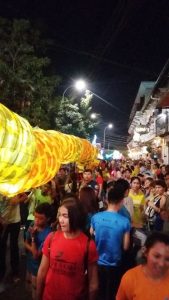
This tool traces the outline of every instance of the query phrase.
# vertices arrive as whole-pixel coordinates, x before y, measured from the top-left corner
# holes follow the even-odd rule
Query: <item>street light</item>
[[[62,97],[62,101],[64,101],[64,97],[66,92],[69,88],[74,88],[79,91],[81,91],[85,90],[86,86],[86,82],[84,80],[80,79],[76,81],[74,85],[71,85],[66,88],[63,93]],[[90,90],[86,89],[86,93],[90,93],[95,96],[103,102],[108,105],[112,107],[112,108],[117,110],[121,113],[123,113],[120,109],[102,97]]]
[[[84,80],[80,79],[76,81],[74,86],[78,91],[82,91],[86,88],[86,84]]]
[[[97,114],[95,113],[91,113],[90,118],[91,116],[91,119],[95,120],[97,118]]]
[[[113,128],[113,124],[111,123],[109,123],[104,129],[104,136],[103,147],[105,150],[105,139],[106,133],[106,129],[112,129]]]
[[[71,85],[66,88],[63,93],[62,97],[62,101],[64,101],[65,93],[66,93],[68,89],[73,88],[74,88],[80,92],[81,91],[85,90],[86,86],[86,84],[84,80],[80,79],[76,81],[75,81],[74,85]]]

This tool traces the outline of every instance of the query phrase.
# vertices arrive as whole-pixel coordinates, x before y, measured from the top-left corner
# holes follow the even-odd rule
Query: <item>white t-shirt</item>
[[[1,218],[3,223],[6,224],[17,223],[21,221],[20,210],[20,204],[12,204],[10,198],[8,198],[4,196],[0,195],[0,218]]]

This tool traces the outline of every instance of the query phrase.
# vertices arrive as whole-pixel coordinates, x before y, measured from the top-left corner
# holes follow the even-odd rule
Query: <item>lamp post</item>
[[[85,81],[84,81],[80,79],[76,81],[74,85],[71,85],[66,88],[63,93],[62,97],[62,101],[64,101],[65,93],[66,93],[68,89],[73,88],[74,88],[79,91],[83,91],[85,89],[86,85]]]
[[[105,141],[106,133],[106,129],[112,129],[113,128],[113,124],[111,123],[109,123],[104,129],[104,136],[103,147],[105,151]]]
[[[85,90],[86,86],[86,82],[84,80],[80,79],[76,81],[74,85],[71,85],[66,88],[63,93],[62,97],[62,101],[64,101],[64,98],[65,94],[69,88],[74,88],[79,91],[81,91]],[[119,111],[120,112],[122,111],[119,109],[114,105],[102,97],[92,91],[88,89],[85,91],[90,93],[99,99],[106,104]]]

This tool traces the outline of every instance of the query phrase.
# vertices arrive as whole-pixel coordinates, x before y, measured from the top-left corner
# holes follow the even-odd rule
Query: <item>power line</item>
[[[126,116],[126,113],[119,109],[119,108],[108,101],[106,100],[102,97],[95,93],[91,91],[90,91],[93,95],[97,97],[105,103],[110,106],[114,109],[115,109],[122,114],[125,114]]]
[[[99,56],[89,52],[81,50],[74,49],[69,47],[57,44],[58,45],[50,45],[50,47],[53,46],[53,48],[60,48],[64,50],[65,51],[75,53],[79,55],[87,56],[91,58],[97,59],[98,60],[102,60],[102,62],[110,64],[119,67],[117,68],[121,68],[134,71],[140,73],[147,75],[151,75],[158,76],[158,74],[152,74],[152,72],[146,71],[142,69],[134,67],[113,61],[109,59],[102,57]]]

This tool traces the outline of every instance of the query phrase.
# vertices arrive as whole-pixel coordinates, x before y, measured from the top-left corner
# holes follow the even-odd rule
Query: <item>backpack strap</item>
[[[54,232],[51,232],[51,234],[48,245],[48,252],[50,256],[51,245],[56,231],[52,231]]]
[[[85,273],[88,269],[88,261],[89,247],[91,238],[89,237],[88,236],[87,240],[85,253],[84,258],[84,271]]]

